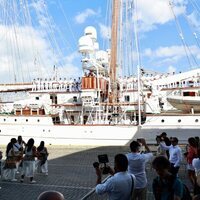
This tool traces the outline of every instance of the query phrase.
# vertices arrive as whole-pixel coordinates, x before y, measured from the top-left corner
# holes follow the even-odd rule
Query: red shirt
[[[197,148],[191,146],[190,145],[188,149],[187,160],[188,164],[192,164],[192,160],[197,157]]]

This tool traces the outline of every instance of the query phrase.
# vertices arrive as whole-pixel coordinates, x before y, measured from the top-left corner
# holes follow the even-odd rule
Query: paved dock
[[[36,200],[38,195],[42,192],[48,190],[56,190],[64,194],[66,200],[80,200],[86,195],[92,191],[95,186],[96,176],[92,163],[97,160],[97,155],[103,154],[107,153],[110,161],[109,165],[113,167],[113,159],[116,153],[126,153],[130,150],[128,146],[101,147],[77,146],[48,146],[49,156],[49,174],[48,176],[37,174],[35,174],[35,180],[38,181],[34,184],[30,184],[28,179],[25,179],[24,183],[19,182],[20,177],[17,173],[18,182],[12,182],[4,181],[0,180],[0,200]],[[155,176],[154,172],[149,164],[147,171],[149,182],[148,186],[149,188],[148,199],[151,200],[152,199],[151,186],[152,177]],[[96,199],[102,200],[106,197],[99,197],[93,194],[84,199],[89,200]],[[185,168],[183,165],[180,171],[181,171],[181,178],[186,179]],[[0,150],[3,150],[5,156],[5,147],[0,145]]]

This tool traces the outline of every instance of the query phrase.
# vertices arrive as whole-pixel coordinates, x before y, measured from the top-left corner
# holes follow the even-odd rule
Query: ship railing
[[[107,199],[106,197],[107,197],[106,193],[105,195],[97,195],[95,192],[95,188],[94,188],[89,192],[85,195],[85,196],[80,199],[83,200],[92,200],[92,199],[96,200],[100,200]],[[112,176],[110,175],[106,177],[102,182],[103,183],[107,181],[107,179],[108,179]]]

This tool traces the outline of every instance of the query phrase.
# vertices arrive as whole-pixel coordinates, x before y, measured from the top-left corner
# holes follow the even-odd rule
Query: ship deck
[[[35,179],[37,182],[34,184],[30,184],[28,180],[25,179],[24,183],[16,182],[9,182],[0,180],[0,200],[30,200],[37,199],[37,196],[42,192],[48,190],[56,190],[64,194],[65,198],[69,200],[101,200],[105,199],[105,196],[98,196],[92,192],[95,186],[96,176],[92,163],[97,160],[97,155],[102,154],[108,154],[110,166],[113,166],[113,158],[116,153],[125,153],[129,152],[129,146],[99,147],[77,146],[49,146],[48,149],[50,154],[49,157],[49,175],[47,176],[36,174]],[[149,189],[148,194],[149,200],[154,199],[151,191],[151,183],[152,179],[155,175],[154,169],[152,171],[150,163],[147,167],[147,173],[148,179],[150,184],[148,184]],[[180,170],[180,177],[188,183],[185,168],[184,162]],[[0,146],[0,150],[3,150],[5,156],[5,146]],[[156,147],[151,145],[151,149],[155,151]],[[88,193],[93,193],[87,197],[86,197]],[[19,181],[19,176],[17,173],[17,178]]]

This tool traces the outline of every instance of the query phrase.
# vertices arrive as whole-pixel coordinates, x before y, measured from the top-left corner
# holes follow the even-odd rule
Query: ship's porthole
[[[6,121],[6,119],[3,120]]]
[[[178,122],[180,123],[181,121],[179,118]]]
[[[16,122],[17,120],[18,119],[13,120]]]
[[[45,132],[44,128],[43,131],[44,132]]]
[[[163,123],[166,121],[163,119],[160,121]]]
[[[195,120],[196,124],[199,120],[197,119]]]
[[[39,118],[37,121],[38,122],[40,122]]]
[[[50,130],[47,131],[50,132]]]
[[[28,119],[26,119],[26,122],[28,122]]]

